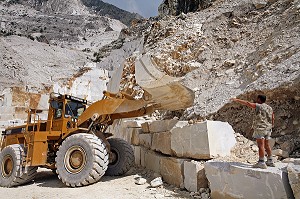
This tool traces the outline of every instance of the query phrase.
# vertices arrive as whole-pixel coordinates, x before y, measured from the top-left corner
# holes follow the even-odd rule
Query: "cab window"
[[[65,117],[71,117],[69,116],[76,118],[77,118],[83,113],[85,109],[85,105],[84,105],[79,102],[70,101],[68,102],[67,103],[65,109]]]
[[[54,111],[54,118],[57,119],[62,117],[63,104],[64,103],[60,102],[56,104]]]

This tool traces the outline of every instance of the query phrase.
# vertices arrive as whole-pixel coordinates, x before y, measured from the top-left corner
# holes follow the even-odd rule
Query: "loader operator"
[[[233,98],[231,100],[247,106],[251,108],[255,109],[255,116],[253,122],[253,138],[255,138],[259,149],[259,159],[257,163],[253,165],[254,168],[258,168],[265,169],[269,166],[275,167],[272,157],[272,154],[271,149],[269,144],[269,140],[271,137],[272,128],[274,125],[274,115],[273,111],[271,107],[265,103],[266,99],[266,95],[258,95],[257,98],[256,103],[251,103],[251,102],[239,99]],[[267,153],[267,160],[265,163],[265,149]]]

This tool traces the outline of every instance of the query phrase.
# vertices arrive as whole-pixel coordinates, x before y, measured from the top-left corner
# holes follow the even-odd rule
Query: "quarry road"
[[[121,199],[141,199],[174,198],[190,198],[189,193],[169,185],[165,184],[159,188],[150,188],[149,182],[143,185],[135,185],[135,179],[139,176],[146,178],[148,182],[151,178],[149,172],[134,168],[126,175],[117,177],[105,176],[97,183],[84,187],[74,188],[66,187],[51,170],[45,169],[39,169],[36,177],[34,181],[28,184],[22,186],[11,188],[6,188],[0,187],[0,198],[3,199],[19,198],[26,199],[82,199]]]

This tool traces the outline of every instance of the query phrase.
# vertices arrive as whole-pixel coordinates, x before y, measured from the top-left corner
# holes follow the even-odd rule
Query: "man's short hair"
[[[266,102],[266,96],[264,95],[258,95],[258,97],[256,98],[260,99],[261,102],[264,103]]]

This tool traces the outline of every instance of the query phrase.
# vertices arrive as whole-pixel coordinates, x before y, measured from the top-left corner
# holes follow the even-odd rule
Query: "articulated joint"
[[[91,118],[91,119],[94,123],[99,117],[99,114],[98,113],[94,113],[92,117]]]

